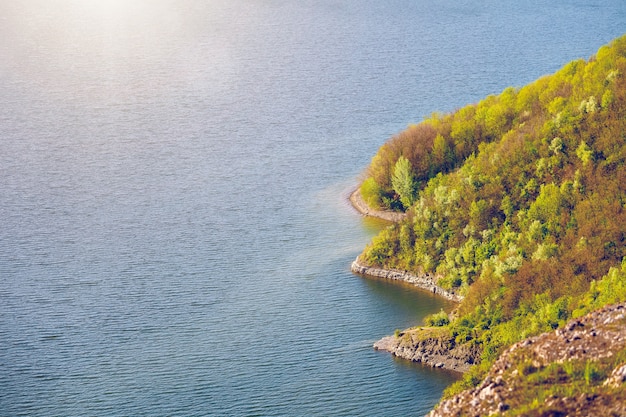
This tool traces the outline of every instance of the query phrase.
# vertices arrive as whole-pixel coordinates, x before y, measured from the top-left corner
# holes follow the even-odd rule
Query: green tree
[[[392,186],[399,196],[401,202],[405,209],[408,209],[415,201],[417,185],[409,160],[403,156],[400,156],[395,165],[392,178]]]
[[[376,209],[381,208],[381,198],[383,194],[381,187],[380,187],[373,177],[368,177],[362,184],[360,190],[363,198],[369,207]]]
[[[453,150],[450,146],[445,138],[439,133],[434,140],[432,153],[435,159],[435,163],[439,166],[439,170],[445,172],[453,167],[455,163]]]
[[[594,154],[593,150],[589,147],[585,141],[581,141],[580,145],[579,146],[576,151],[576,154],[583,164],[583,166],[586,166],[589,162],[593,161],[593,154]]]

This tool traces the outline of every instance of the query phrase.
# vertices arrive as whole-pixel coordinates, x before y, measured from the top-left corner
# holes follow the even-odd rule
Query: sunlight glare
[[[72,83],[79,81],[86,85],[101,84],[104,80],[113,79],[115,74],[138,74],[162,63],[176,53],[178,45],[185,41],[188,22],[181,18],[179,4],[170,0],[60,0],[54,1],[26,0],[19,6],[6,7],[4,34],[5,38],[12,39],[12,47],[7,49],[1,57],[5,63],[0,70],[17,78],[32,77],[46,81],[47,88],[60,90],[63,82]]]

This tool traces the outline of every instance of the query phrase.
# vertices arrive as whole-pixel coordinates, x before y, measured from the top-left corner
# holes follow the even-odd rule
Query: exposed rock
[[[434,410],[429,413],[428,417],[473,416],[487,416],[504,412],[524,405],[515,393],[520,393],[525,381],[524,369],[520,370],[520,362],[527,365],[526,371],[531,372],[542,369],[553,363],[561,363],[580,360],[588,363],[611,357],[618,351],[626,348],[626,303],[606,307],[571,321],[561,329],[540,335],[515,344],[505,351],[494,364],[485,379],[475,388],[465,391],[441,402]],[[552,396],[545,399],[541,413],[528,413],[523,415],[568,416],[626,416],[626,403],[622,394],[612,394],[625,392],[621,388],[626,380],[626,364],[621,364],[615,368],[609,377],[600,385],[611,391],[579,394],[575,396]],[[534,385],[533,392],[538,392],[542,389],[540,385]]]
[[[626,382],[626,364],[623,364],[614,369],[611,375],[603,384],[610,386],[614,388],[618,388],[619,387]]]
[[[437,368],[443,368],[459,372],[466,372],[477,360],[479,356],[479,351],[466,345],[456,345],[453,338],[447,337],[444,335],[433,335],[424,337],[423,333],[423,329],[413,329],[404,332],[397,336],[391,336],[385,337],[374,344],[374,349],[387,351],[398,357]]]
[[[450,300],[458,302],[462,301],[463,297],[453,291],[445,289],[437,285],[437,278],[433,275],[424,273],[418,275],[405,271],[393,269],[385,269],[372,267],[365,264],[357,257],[351,266],[352,272],[357,274],[406,282]]]

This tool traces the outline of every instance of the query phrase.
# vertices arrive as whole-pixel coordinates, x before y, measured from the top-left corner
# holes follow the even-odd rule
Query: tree
[[[417,186],[411,165],[408,159],[401,155],[395,164],[392,179],[392,186],[399,196],[401,202],[405,209],[408,209],[415,201]]]
[[[581,142],[576,151],[576,154],[583,164],[583,166],[586,166],[589,162],[593,161],[593,154],[594,154],[593,150],[589,147],[585,141],[581,141]]]

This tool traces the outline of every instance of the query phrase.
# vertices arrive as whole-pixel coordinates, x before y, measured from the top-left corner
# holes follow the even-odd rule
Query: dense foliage
[[[478,368],[454,389],[470,385],[504,347],[524,337],[557,327],[569,318],[609,302],[626,299],[626,265],[621,263],[626,254],[626,40],[625,36],[603,47],[590,60],[574,60],[553,75],[543,77],[522,88],[508,88],[501,93],[448,114],[436,114],[389,140],[374,157],[360,191],[367,202],[376,207],[407,211],[407,219],[382,231],[363,252],[360,260],[375,266],[436,274],[441,286],[459,290],[465,297],[451,321],[438,320],[449,328],[459,343],[476,343],[482,346],[484,366]]]

